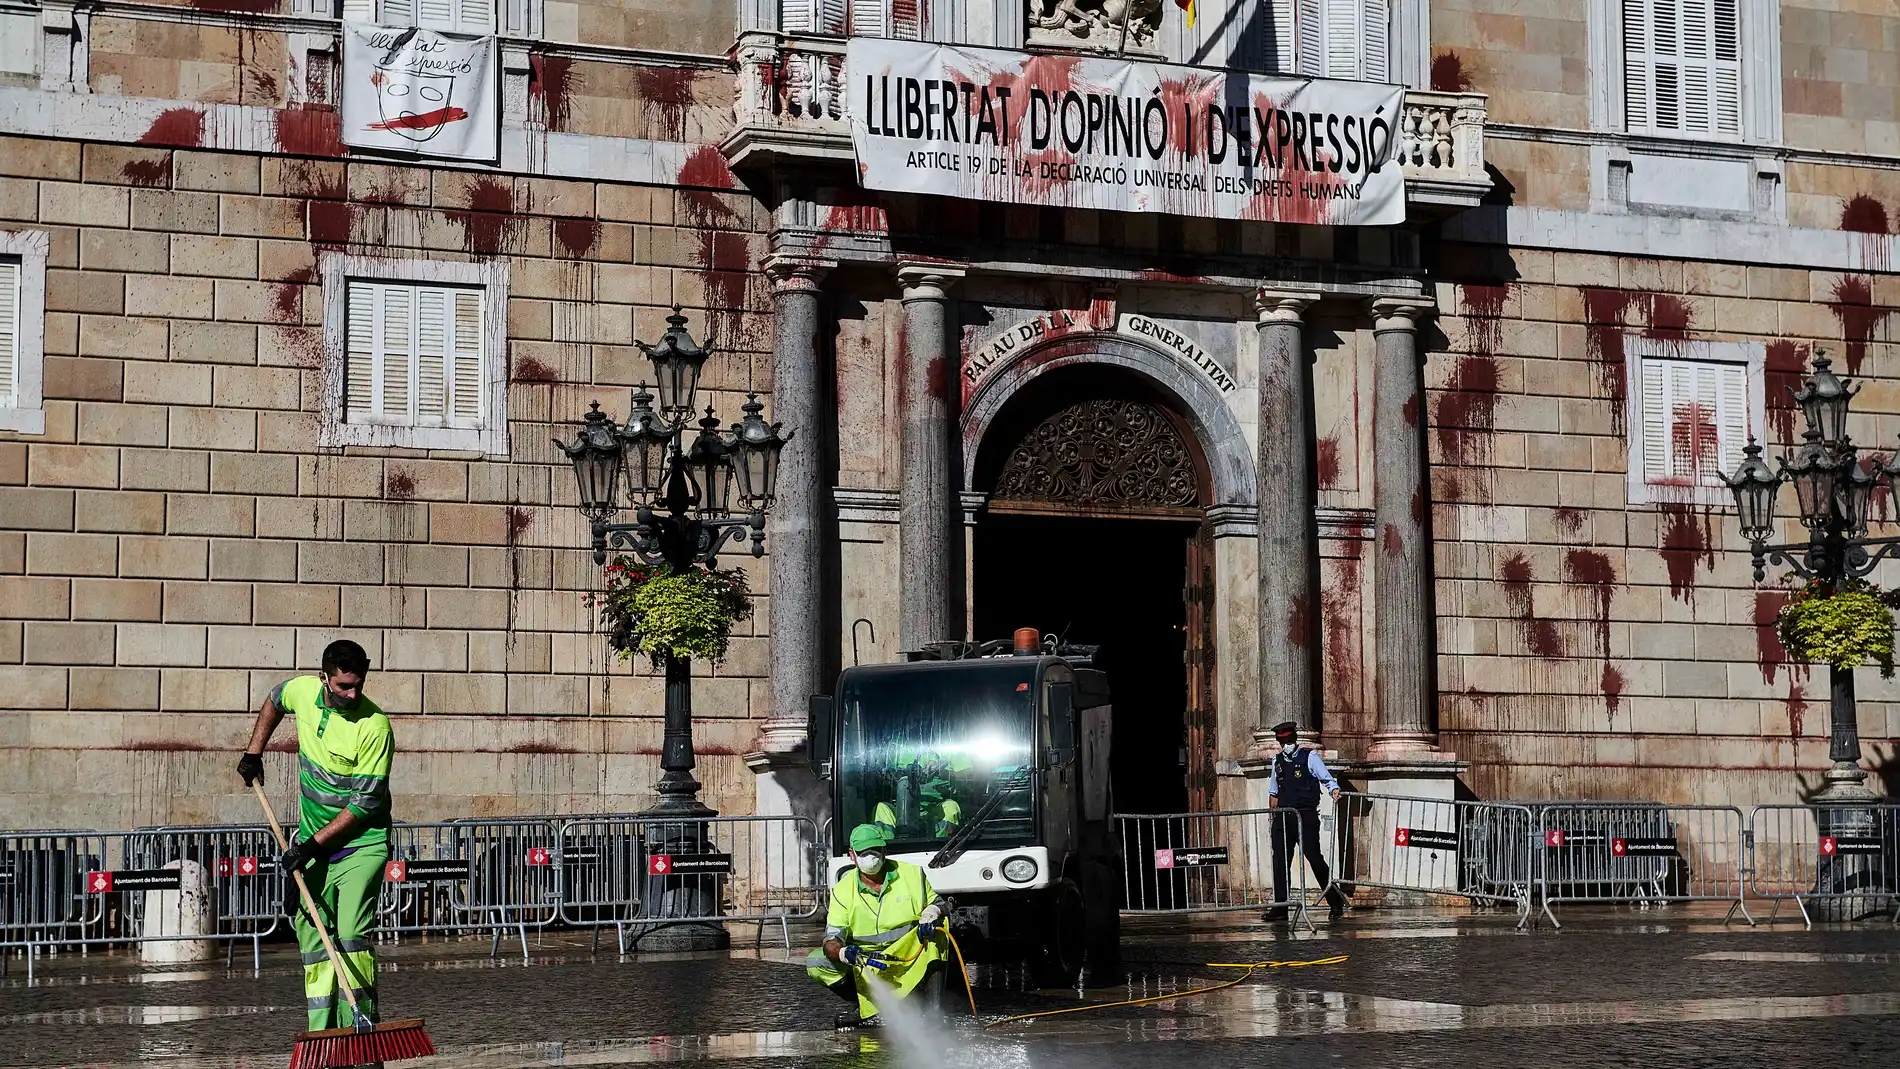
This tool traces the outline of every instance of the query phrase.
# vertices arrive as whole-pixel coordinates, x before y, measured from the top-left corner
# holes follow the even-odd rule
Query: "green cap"
[[[875,824],[865,823],[855,827],[850,834],[849,846],[852,851],[861,851],[884,848],[889,842],[889,836]]]

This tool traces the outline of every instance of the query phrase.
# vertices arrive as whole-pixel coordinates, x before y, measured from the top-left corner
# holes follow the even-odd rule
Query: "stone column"
[[[766,546],[770,553],[769,617],[773,705],[756,747],[763,753],[791,753],[805,740],[808,696],[830,690],[824,675],[827,632],[822,621],[822,531],[825,490],[822,449],[829,421],[823,380],[821,282],[834,263],[777,256],[767,259],[764,270],[774,289],[774,380],[769,417],[794,433],[782,452]]]
[[[1375,761],[1422,755],[1432,750],[1433,732],[1435,629],[1432,608],[1433,571],[1425,532],[1430,499],[1424,466],[1422,359],[1417,344],[1417,320],[1432,308],[1430,301],[1417,298],[1380,298],[1370,302],[1375,321],[1374,492],[1378,547],[1375,582],[1378,730],[1367,759]]]
[[[956,362],[951,353],[949,288],[965,273],[962,267],[932,262],[899,262],[896,273],[902,293],[904,321],[898,357],[901,470],[899,529],[901,572],[899,650],[919,650],[926,643],[963,638],[963,629],[951,614],[957,600],[950,566],[958,559],[955,542],[960,532],[956,475],[952,464],[953,393],[957,388]]]
[[[1303,738],[1316,738],[1319,730],[1313,668],[1318,637],[1317,554],[1314,487],[1311,474],[1307,403],[1310,373],[1303,342],[1302,312],[1318,300],[1318,294],[1261,290],[1256,297],[1259,342],[1257,420],[1258,699],[1257,738],[1266,740],[1274,723],[1294,720]]]

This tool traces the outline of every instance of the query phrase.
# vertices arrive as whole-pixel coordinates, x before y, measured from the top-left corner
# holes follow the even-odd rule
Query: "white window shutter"
[[[780,22],[781,32],[793,34],[809,33],[813,31],[814,23],[814,12],[816,0],[780,0]]]
[[[1361,37],[1359,30],[1361,0],[1323,0],[1324,13],[1323,26],[1325,57],[1324,75],[1330,78],[1357,79],[1361,68]]]
[[[20,313],[21,266],[17,263],[5,262],[0,264],[0,407],[18,407],[18,397],[20,336],[22,332]]]
[[[1747,366],[1742,364],[1726,364],[1719,368],[1719,394],[1717,423],[1719,436],[1719,472],[1729,472],[1739,467],[1750,431],[1749,420],[1749,383]],[[1716,473],[1710,473],[1712,485],[1727,485],[1712,478]]]
[[[456,0],[413,0],[414,18],[406,25],[414,25],[442,32],[455,32]]]
[[[343,0],[341,8],[341,17],[343,21],[359,23],[373,23],[377,21],[375,0]]]
[[[1738,0],[1623,0],[1626,125],[1632,130],[1735,136],[1742,133],[1741,94],[1740,20]]]
[[[447,357],[449,346],[449,324],[448,305],[451,298],[449,291],[438,288],[420,288],[415,293],[417,326],[416,341],[416,411],[418,424],[439,425],[444,418],[447,389]]]
[[[345,407],[345,422],[361,422],[375,412],[373,401],[378,332],[377,317],[379,302],[376,287],[368,283],[352,281],[347,283],[346,316]]]
[[[386,420],[408,422],[413,420],[411,381],[414,356],[414,305],[411,287],[397,285],[381,286],[381,324],[377,390],[377,412]]]
[[[454,0],[454,32],[475,36],[489,36],[494,34],[496,18],[495,0]]]
[[[848,0],[815,0],[816,21],[813,26],[816,32],[829,35],[841,35],[847,32],[848,10]]]
[[[1669,433],[1669,387],[1666,362],[1653,358],[1641,359],[1641,403],[1643,418],[1641,430],[1641,451],[1645,482],[1657,482],[1671,474],[1671,443]]]
[[[1297,56],[1294,0],[1269,0],[1266,9],[1267,17],[1260,20],[1260,37],[1258,49],[1262,64],[1269,71],[1281,73],[1295,73]]]
[[[1295,47],[1297,72],[1318,77],[1325,72],[1325,45],[1322,21],[1322,13],[1325,0],[1295,0]]]
[[[454,294],[452,342],[453,358],[451,376],[452,401],[450,415],[454,424],[460,426],[481,426],[484,421],[484,398],[487,377],[483,340],[483,296],[474,290],[456,290]]]
[[[1390,42],[1390,8],[1388,0],[1362,0],[1361,47],[1363,62],[1359,77],[1365,80],[1380,82],[1391,80],[1389,60]]]
[[[892,36],[889,15],[889,0],[848,0],[850,16],[849,33],[854,36],[887,38]],[[786,3],[805,2],[810,0],[786,0]]]
[[[373,0],[376,8],[376,15],[373,21],[380,26],[403,27],[418,25],[417,0]]]

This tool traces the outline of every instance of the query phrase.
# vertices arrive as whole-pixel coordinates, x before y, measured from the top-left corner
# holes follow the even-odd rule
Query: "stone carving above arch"
[[[1017,442],[1006,459],[991,496],[994,501],[1023,501],[1086,509],[1155,509],[1192,508],[1199,504],[1199,479],[1193,451],[1164,411],[1140,400],[1092,399],[1076,402],[1048,416]]]
[[[1067,335],[1019,351],[1005,364],[990,371],[970,396],[961,415],[963,489],[974,490],[977,455],[984,436],[1011,399],[1028,384],[1054,371],[1089,366],[1115,367],[1138,373],[1159,390],[1190,430],[1207,467],[1208,506],[1242,506],[1251,510],[1257,503],[1254,465],[1248,438],[1222,395],[1207,378],[1184,365],[1176,356],[1124,335],[1091,332]]]

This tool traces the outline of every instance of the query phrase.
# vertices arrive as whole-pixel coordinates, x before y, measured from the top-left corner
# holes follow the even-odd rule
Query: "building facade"
[[[1257,803],[1268,726],[1292,718],[1367,783],[1488,798],[1587,797],[1742,803],[1797,799],[1826,769],[1825,683],[1783,656],[1772,625],[1787,590],[1753,585],[1719,479],[1751,435],[1778,451],[1800,440],[1789,388],[1820,349],[1865,382],[1852,432],[1886,455],[1895,447],[1893,212],[1900,212],[1900,15],[1852,0],[1287,0],[1121,5],[1094,0],[725,0],[412,4],[399,0],[0,1],[0,827],[105,827],[250,819],[231,766],[262,695],[343,635],[369,648],[372,692],[397,721],[399,818],[642,809],[658,776],[661,679],[609,653],[588,596],[602,585],[566,462],[553,444],[596,402],[618,417],[675,305],[714,347],[701,399],[730,421],[750,391],[792,429],[763,561],[741,556],[759,607],[721,666],[695,665],[696,739],[705,800],[723,813],[815,809],[801,754],[806,700],[846,665],[1028,625],[1099,647],[1116,693],[1117,807],[1148,812]],[[1188,186],[1298,145],[1310,110],[1383,123],[1382,168],[1342,206],[1305,192],[1103,206],[1074,171],[914,179],[870,144],[912,122],[862,75],[970,61],[1045,91],[1048,139],[1103,135],[1152,97],[1203,131],[1154,150]],[[460,69],[492,147],[457,150],[409,137],[424,125],[379,70],[414,26],[489,57]],[[979,76],[915,98],[921,142],[980,141]],[[1864,672],[1860,721],[1870,768],[1893,775],[1895,692]],[[1105,78],[1143,90],[1077,96],[1070,129],[1064,99]],[[345,113],[382,107],[377,145]]]

